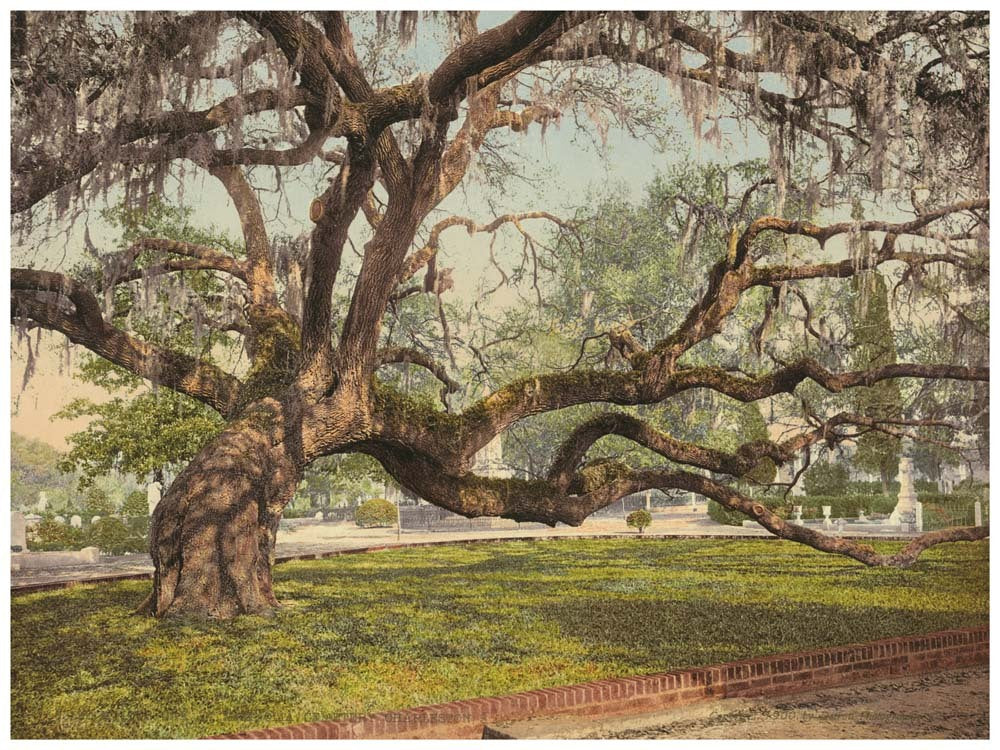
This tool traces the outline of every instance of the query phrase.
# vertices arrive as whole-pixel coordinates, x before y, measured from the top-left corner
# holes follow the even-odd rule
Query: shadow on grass
[[[276,593],[285,604],[274,618],[243,617],[227,622],[154,620],[129,614],[148,592],[148,582],[127,582],[38,593],[12,599],[12,731],[14,737],[187,737],[339,716],[346,713],[404,708],[414,704],[530,689],[603,677],[666,670],[766,654],[973,625],[988,620],[986,543],[936,551],[912,570],[867,569],[850,561],[775,542],[562,540],[544,543],[512,543],[399,550],[282,565],[275,569]],[[62,715],[76,717],[67,727],[58,724]]]

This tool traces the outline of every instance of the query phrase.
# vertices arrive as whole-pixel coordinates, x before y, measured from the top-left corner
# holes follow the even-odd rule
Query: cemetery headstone
[[[977,500],[974,504],[974,525],[978,527],[983,526],[982,511],[982,506],[981,502]]]
[[[66,518],[60,515],[56,515],[54,519],[57,523],[64,524],[66,523]]]
[[[323,520],[323,513],[319,510],[314,516],[315,521],[316,520]]]
[[[11,512],[11,549],[14,551],[25,551],[27,548],[25,515],[20,512]]]
[[[81,516],[77,515],[73,515],[70,519],[70,525],[75,528],[82,528],[82,520]]]
[[[98,522],[101,518],[100,516],[94,516],[91,520],[91,524],[94,524]]]

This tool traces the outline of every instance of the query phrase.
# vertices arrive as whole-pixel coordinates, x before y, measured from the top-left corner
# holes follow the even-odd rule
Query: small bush
[[[387,500],[380,498],[373,498],[359,505],[355,513],[355,523],[362,528],[381,527],[391,527],[396,525],[397,517],[396,507]]]
[[[84,535],[82,530],[65,523],[60,523],[50,516],[42,519],[34,529],[29,530],[28,549],[36,551],[57,551],[82,549],[85,545]]]
[[[146,494],[137,490],[129,493],[124,502],[121,512],[122,516],[129,518],[141,518],[149,516],[148,501]]]
[[[110,555],[121,555],[131,552],[139,552],[146,551],[147,547],[146,540],[130,531],[127,525],[119,519],[114,517],[102,517],[90,527],[88,538],[89,545],[98,547],[102,553]]]
[[[648,511],[641,509],[629,514],[626,519],[627,526],[631,528],[638,528],[640,535],[645,528],[651,525],[652,517]]]

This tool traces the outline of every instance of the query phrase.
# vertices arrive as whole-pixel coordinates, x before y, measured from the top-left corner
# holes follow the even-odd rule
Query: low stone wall
[[[221,735],[216,739],[403,739],[428,738],[476,739],[492,736],[488,725],[540,717],[576,715],[592,719],[650,712],[696,702],[728,698],[798,693],[818,689],[989,663],[989,626],[974,628],[903,637],[799,653],[777,655],[711,666],[644,676],[611,679],[500,696],[459,701],[333,721],[324,721]]]
[[[78,551],[19,552],[11,553],[11,566],[13,570],[38,569],[43,569],[63,567],[71,567],[83,564],[92,564],[100,561],[100,553],[98,547],[86,547]]]

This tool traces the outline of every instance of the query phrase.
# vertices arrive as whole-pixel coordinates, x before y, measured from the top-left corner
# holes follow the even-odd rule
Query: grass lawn
[[[285,564],[275,568],[276,590],[285,605],[273,619],[246,617],[223,623],[156,621],[129,615],[148,590],[146,581],[105,584],[11,597],[11,721],[13,738],[178,738],[324,719],[618,676],[655,672],[782,652],[988,623],[988,541],[930,549],[911,570],[873,569],[792,543],[763,540],[635,540],[563,540],[402,549]]]

